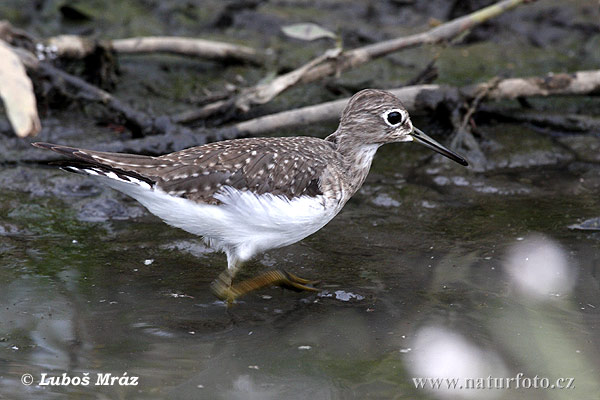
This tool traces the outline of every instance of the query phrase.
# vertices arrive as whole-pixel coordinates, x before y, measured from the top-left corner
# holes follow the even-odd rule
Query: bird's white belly
[[[303,196],[290,200],[284,197],[267,194],[258,195],[229,187],[225,187],[216,197],[223,204],[217,205],[200,204],[180,197],[171,196],[159,189],[151,189],[140,186],[113,180],[106,180],[110,186],[135,198],[151,212],[171,225],[203,237],[215,249],[234,253],[243,262],[258,253],[269,249],[285,246],[296,242],[319,230],[335,216],[341,208],[341,204],[326,204],[323,196],[310,197]]]

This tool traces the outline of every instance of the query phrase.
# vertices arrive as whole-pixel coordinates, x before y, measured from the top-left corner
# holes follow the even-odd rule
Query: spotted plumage
[[[215,196],[225,185],[243,191],[250,191],[258,195],[269,193],[291,199],[296,196],[316,196],[322,193],[319,183],[319,178],[329,163],[340,163],[332,143],[311,137],[292,137],[290,138],[254,138],[222,141],[188,149],[158,157],[154,157],[94,151],[43,143],[35,144],[39,147],[46,148],[78,159],[89,163],[88,167],[95,167],[97,171],[113,172],[119,175],[129,175],[147,182],[171,195],[185,198],[199,203],[212,204],[219,204]]]
[[[157,157],[128,154],[102,152],[46,143],[34,143],[37,147],[49,149],[72,158],[61,163],[62,169],[97,176],[108,185],[133,197],[169,224],[203,237],[210,246],[227,254],[229,283],[243,262],[262,251],[291,244],[317,231],[333,218],[364,182],[377,149],[385,143],[415,140],[464,165],[466,161],[413,127],[408,114],[399,100],[389,92],[367,89],[353,96],[344,111],[338,129],[325,139],[309,137],[252,138],[223,141],[191,148]],[[295,277],[294,284],[304,288],[302,279]],[[274,274],[283,277],[294,276],[289,274]]]

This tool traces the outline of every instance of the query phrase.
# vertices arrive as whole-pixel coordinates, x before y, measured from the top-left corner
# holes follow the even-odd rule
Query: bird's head
[[[408,112],[398,98],[389,92],[381,90],[365,89],[355,94],[350,100],[343,112],[338,130],[339,134],[347,141],[351,141],[356,144],[373,145],[380,145],[388,143],[414,141],[420,143],[462,165],[469,165],[465,159],[434,140],[412,125]]]

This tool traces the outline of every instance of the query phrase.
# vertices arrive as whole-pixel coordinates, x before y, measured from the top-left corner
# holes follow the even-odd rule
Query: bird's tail
[[[151,187],[156,183],[151,177],[144,175],[142,171],[152,164],[154,157],[130,154],[101,152],[54,144],[41,142],[32,143],[32,145],[39,148],[51,150],[57,153],[70,157],[72,159],[61,161],[51,163],[66,171],[95,176],[103,176],[114,180]]]

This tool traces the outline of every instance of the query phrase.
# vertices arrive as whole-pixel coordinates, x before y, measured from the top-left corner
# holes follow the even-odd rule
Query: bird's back
[[[64,167],[94,175],[99,174],[115,179],[127,177],[131,182],[145,183],[170,195],[185,198],[199,203],[216,204],[220,202],[216,195],[226,186],[242,191],[249,191],[258,195],[269,193],[276,196],[283,196],[289,199],[300,196],[316,196],[322,194],[320,180],[328,165],[339,165],[339,156],[336,152],[332,143],[314,137],[279,137],[275,138],[253,138],[222,141],[195,147],[157,157],[118,153],[109,153],[38,142],[36,146],[49,149],[74,158],[73,162],[65,161]]]

